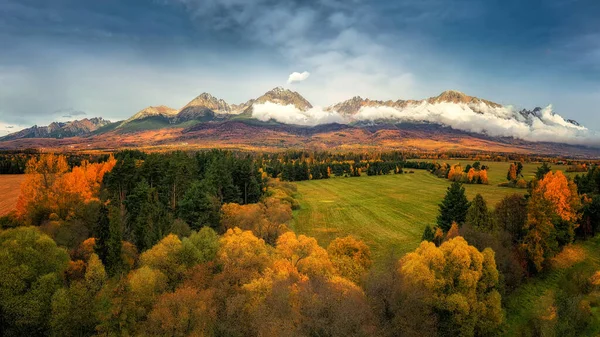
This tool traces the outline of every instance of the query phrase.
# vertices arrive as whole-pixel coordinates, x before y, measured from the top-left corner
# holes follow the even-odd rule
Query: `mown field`
[[[295,214],[292,226],[296,232],[316,237],[321,245],[325,245],[338,236],[353,235],[369,244],[376,258],[386,255],[391,251],[400,255],[415,249],[419,243],[426,224],[434,225],[438,214],[438,206],[451,182],[438,178],[424,170],[414,170],[413,174],[374,176],[363,176],[359,178],[338,178],[297,182],[299,200],[301,207]],[[490,185],[464,185],[469,199],[480,193],[492,209],[504,196],[516,193],[526,193],[526,190],[501,187],[496,186],[506,180],[506,174],[510,164],[505,162],[481,162],[489,167],[488,174]],[[530,163],[524,165],[523,174],[527,181],[533,177],[539,164]],[[464,167],[473,161],[446,160],[451,164],[461,163]]]
[[[0,175],[0,216],[5,215],[15,209],[15,208],[20,191],[20,187],[21,183],[25,177],[25,175]]]
[[[376,257],[380,257],[392,250],[396,253],[402,254],[416,248],[420,242],[421,236],[426,225],[435,223],[438,212],[438,206],[451,182],[438,178],[424,170],[416,170],[413,174],[374,176],[363,176],[359,178],[338,178],[300,182],[296,183],[301,207],[296,213],[292,225],[296,232],[316,237],[320,244],[326,245],[337,236],[353,235],[369,244]],[[493,182],[489,185],[466,185],[467,197],[471,199],[478,193],[482,194],[491,207],[505,196],[514,193],[525,193],[525,190],[498,187]]]

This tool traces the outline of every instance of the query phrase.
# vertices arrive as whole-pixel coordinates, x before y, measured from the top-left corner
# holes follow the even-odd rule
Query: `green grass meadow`
[[[413,174],[353,177],[297,182],[298,196],[301,207],[295,213],[293,228],[296,232],[316,237],[321,245],[325,245],[338,236],[352,235],[365,241],[371,248],[376,258],[393,251],[401,255],[418,247],[425,226],[435,224],[439,205],[450,184],[448,180],[438,178],[424,170],[415,170]],[[505,196],[514,193],[525,193],[525,190],[499,187],[492,185],[465,185],[467,196],[470,200],[478,193],[482,194],[491,208]]]
[[[371,248],[376,258],[386,255],[391,251],[401,255],[416,248],[420,242],[425,225],[434,225],[438,214],[438,206],[450,185],[448,180],[438,178],[424,170],[414,170],[413,174],[353,177],[349,178],[337,177],[329,179],[297,182],[300,209],[294,212],[293,229],[298,233],[316,237],[320,244],[325,246],[332,240],[340,236],[352,235],[366,242]],[[480,193],[488,203],[488,207],[492,208],[505,196],[516,193],[525,194],[526,190],[496,186],[505,181],[510,162],[481,162],[488,166],[489,185],[464,185],[469,199]],[[524,165],[523,176],[529,181],[534,175],[539,164],[528,163]],[[464,166],[473,162],[446,160],[451,164],[460,163]]]

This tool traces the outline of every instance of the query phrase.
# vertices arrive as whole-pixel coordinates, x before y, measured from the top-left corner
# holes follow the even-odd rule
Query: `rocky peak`
[[[431,104],[440,103],[460,103],[467,104],[471,106],[471,108],[476,108],[476,106],[482,103],[491,107],[497,108],[501,107],[501,105],[490,101],[467,95],[459,91],[455,90],[448,90],[443,92],[439,96],[428,98],[427,102]]]
[[[185,106],[180,110],[180,113],[184,111],[197,110],[204,110],[208,109],[216,113],[227,113],[231,111],[231,107],[227,102],[222,99],[217,98],[208,93],[204,92],[191,101]]]
[[[331,111],[335,111],[343,115],[347,115],[349,116],[357,114],[361,108],[366,107],[373,107],[384,106],[388,107],[401,108],[405,106],[407,101],[401,100],[394,101],[390,100],[384,101],[378,100],[364,99],[359,96],[355,96],[343,102],[338,103],[333,106],[327,108],[326,110]]]
[[[140,120],[151,117],[163,117],[167,119],[173,117],[177,114],[177,110],[171,108],[163,105],[158,106],[150,106],[143,109],[138,112],[130,118],[122,123],[121,126],[136,120]]]
[[[305,111],[313,107],[308,101],[297,92],[282,88],[283,87],[276,87],[263,95],[254,101],[254,104],[266,103],[267,102],[275,103],[283,105],[293,105],[297,108],[301,110]]]

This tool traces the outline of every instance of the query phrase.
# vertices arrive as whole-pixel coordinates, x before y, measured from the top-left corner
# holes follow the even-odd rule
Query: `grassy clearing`
[[[25,177],[25,175],[0,175],[0,216],[5,215],[15,209],[17,201],[20,191],[20,187],[21,183]]]
[[[551,269],[540,275],[530,279],[513,293],[503,300],[506,307],[506,327],[504,335],[509,336],[518,335],[521,330],[529,324],[529,319],[534,315],[533,311],[537,308],[543,307],[542,300],[543,296],[549,293],[555,293],[560,286],[560,281],[564,278],[567,273],[575,268],[593,270],[600,270],[600,237],[596,237],[586,241],[574,244],[572,247],[566,247],[565,250],[554,259]],[[598,336],[600,333],[600,313],[597,307],[592,307],[593,318],[593,322],[585,334],[591,336]]]
[[[321,245],[326,245],[337,236],[353,235],[369,244],[376,258],[382,256],[392,250],[399,255],[417,248],[426,225],[435,223],[438,212],[438,206],[451,182],[436,177],[424,170],[415,170],[414,174],[375,176],[365,176],[358,178],[336,178],[325,180],[306,181],[297,183],[301,208],[296,212],[292,226],[296,232],[316,237]],[[498,187],[494,185],[465,185],[468,198],[471,199],[478,193],[482,194],[491,207],[505,196],[514,193],[525,193],[525,190]]]

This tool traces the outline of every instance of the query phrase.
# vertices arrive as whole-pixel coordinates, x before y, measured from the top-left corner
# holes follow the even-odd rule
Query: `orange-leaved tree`
[[[66,174],[69,168],[66,158],[63,155],[43,154],[38,158],[33,158],[28,161],[26,165],[26,175],[21,187],[21,191],[17,203],[17,215],[28,224],[35,224],[43,218],[56,211],[56,194],[60,192],[57,182]]]
[[[115,166],[116,161],[112,155],[106,162],[92,164],[86,161],[70,172],[65,155],[43,154],[39,158],[33,158],[28,161],[26,169],[26,177],[21,186],[21,192],[17,204],[17,215],[28,224],[36,225],[47,219],[50,214],[55,213],[61,218],[65,218],[71,215],[80,203],[98,199],[102,181],[105,174]]]
[[[528,205],[528,212],[524,230],[526,234],[521,247],[527,256],[531,266],[538,272],[542,270],[544,261],[549,257],[558,252],[561,247],[572,242],[579,218],[578,214],[581,204],[575,184],[567,179],[561,171],[555,173],[549,172],[539,182],[535,182]]]

